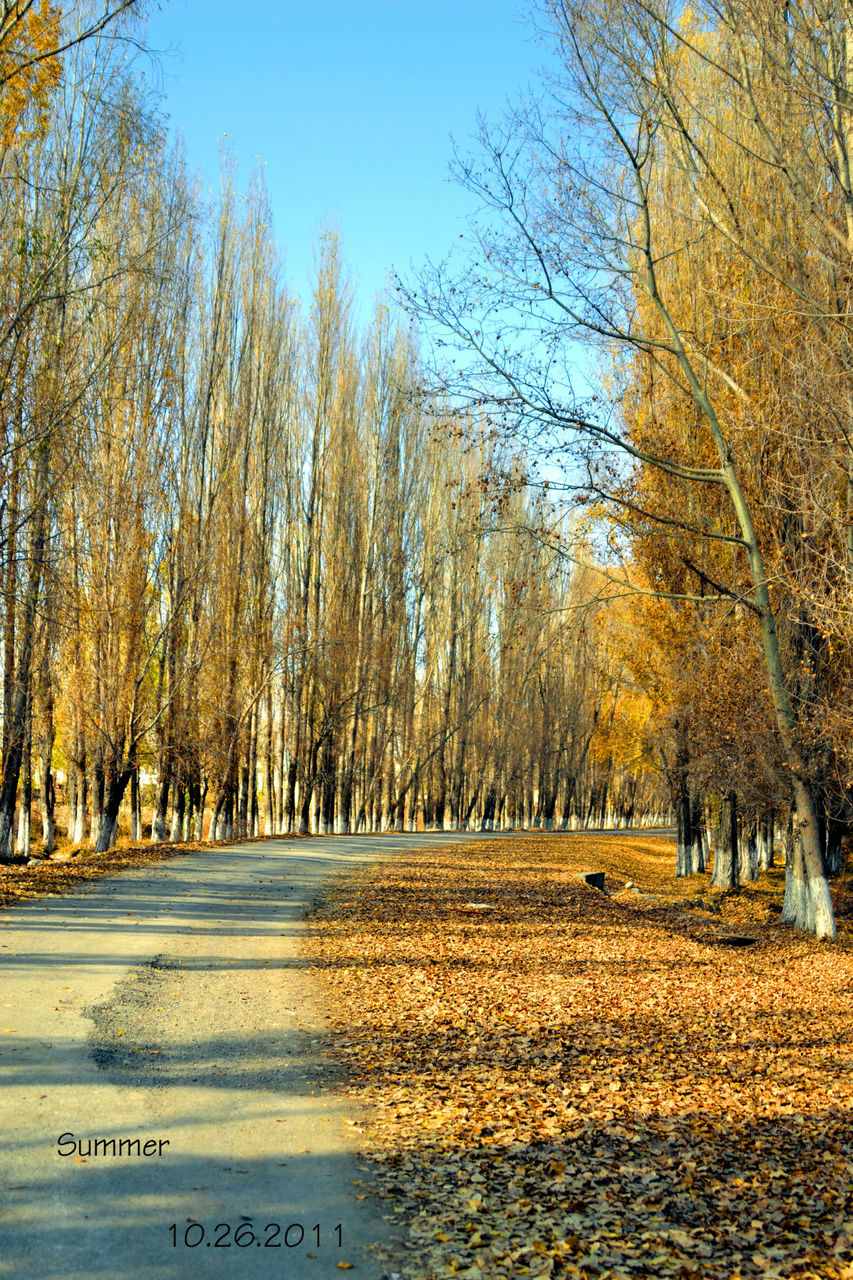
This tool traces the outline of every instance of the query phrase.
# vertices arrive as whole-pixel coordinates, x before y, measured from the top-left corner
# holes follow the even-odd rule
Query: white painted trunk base
[[[810,933],[819,938],[836,939],[836,930],[829,886],[825,877],[811,884],[806,876],[796,874],[796,868],[789,866],[786,870],[785,887],[781,922]]]
[[[26,805],[21,805],[19,812],[17,842],[17,851],[20,856],[25,857],[29,857],[31,846],[30,816]]]
[[[86,838],[87,820],[86,808],[84,804],[78,807],[76,814],[74,830],[72,838],[74,844],[83,844]]]

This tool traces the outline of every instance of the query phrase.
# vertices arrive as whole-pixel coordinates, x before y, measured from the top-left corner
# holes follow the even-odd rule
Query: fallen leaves
[[[324,908],[311,945],[331,995],[341,1051],[361,1095],[378,1109],[365,1137],[392,1214],[409,1223],[413,1257],[406,1277],[610,1276],[807,1277],[847,1277],[853,1253],[853,1137],[849,1126],[853,1091],[853,955],[847,940],[833,949],[774,925],[773,895],[765,887],[698,906],[689,896],[708,889],[701,878],[675,882],[673,845],[634,837],[539,836],[418,852],[373,865],[340,885]],[[642,891],[605,895],[576,878],[592,865],[606,870],[608,889],[633,881]],[[731,949],[703,938],[747,922],[756,945]]]

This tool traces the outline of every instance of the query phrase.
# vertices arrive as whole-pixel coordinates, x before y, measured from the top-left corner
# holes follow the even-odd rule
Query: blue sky
[[[453,137],[464,151],[475,133],[478,109],[493,118],[536,77],[543,55],[523,17],[522,0],[246,0],[160,0],[149,25],[149,44],[163,52],[159,80],[164,96],[163,107],[185,139],[190,167],[201,171],[209,186],[216,186],[223,135],[238,158],[242,181],[261,158],[287,277],[304,297],[309,289],[315,240],[321,226],[336,222],[362,309],[370,309],[392,265],[404,273],[427,256],[440,259],[458,238],[472,199],[447,179]]]

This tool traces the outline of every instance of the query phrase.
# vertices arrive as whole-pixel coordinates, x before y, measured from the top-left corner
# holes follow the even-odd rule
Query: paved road
[[[389,1226],[369,1200],[358,1201],[360,1169],[353,1155],[355,1116],[324,1053],[314,985],[300,954],[301,918],[323,879],[337,869],[383,852],[479,838],[472,833],[260,842],[194,854],[100,881],[70,896],[41,899],[0,915],[0,1276],[20,1280],[167,1280],[242,1276],[295,1280],[332,1280],[340,1261],[353,1263],[353,1275],[376,1280],[388,1269],[366,1247],[389,1239]]]

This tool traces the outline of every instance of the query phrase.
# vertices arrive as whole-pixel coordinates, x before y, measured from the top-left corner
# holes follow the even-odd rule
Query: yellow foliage
[[[60,61],[57,52],[60,34],[60,9],[49,0],[38,0],[29,7],[19,0],[0,34],[0,145],[7,147],[11,145],[22,146],[44,133],[47,123],[47,109],[50,96],[59,81]],[[28,107],[32,109],[32,119],[24,129],[24,120]]]

